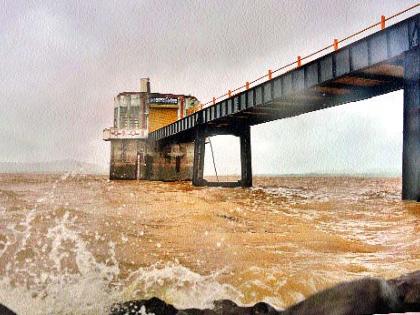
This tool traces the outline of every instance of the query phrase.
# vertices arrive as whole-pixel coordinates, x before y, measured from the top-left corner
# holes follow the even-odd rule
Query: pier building
[[[155,150],[147,141],[149,133],[154,131],[185,117],[192,110],[199,107],[199,101],[193,96],[180,94],[158,93],[152,93],[150,89],[150,78],[142,78],[140,82],[140,90],[133,92],[121,92],[114,99],[114,122],[112,127],[103,130],[103,140],[111,142],[110,169],[110,179],[166,179],[171,178],[164,169],[171,169],[167,166],[174,159],[176,180],[182,172],[184,178],[189,178],[192,171],[184,168],[181,173],[181,159],[186,153],[186,148],[177,147],[170,151],[156,155]]]

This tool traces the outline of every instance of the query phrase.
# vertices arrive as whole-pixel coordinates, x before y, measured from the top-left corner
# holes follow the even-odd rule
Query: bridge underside
[[[404,88],[403,190],[403,199],[420,199],[420,122],[419,87],[419,57],[418,36],[419,14],[417,15],[369,36],[320,58],[310,62],[294,70],[240,93],[154,132],[151,137],[160,143],[187,142],[199,142],[202,137],[224,134],[231,134],[241,136],[243,130],[248,130],[250,126],[295,116],[314,111],[366,99]],[[242,166],[250,172],[250,154],[241,150]],[[253,184],[243,175],[241,183],[244,187]],[[195,168],[201,168],[195,164],[202,162],[201,157],[194,160]],[[244,146],[244,150],[250,150],[250,146]],[[196,145],[197,155],[200,147]],[[199,180],[194,184],[200,184]]]

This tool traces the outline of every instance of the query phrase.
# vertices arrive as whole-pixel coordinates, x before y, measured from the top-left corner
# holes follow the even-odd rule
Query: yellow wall
[[[161,107],[150,106],[149,111],[149,132],[151,132],[162,127],[172,123],[176,121],[178,117],[178,115],[177,111],[178,111],[177,107]]]

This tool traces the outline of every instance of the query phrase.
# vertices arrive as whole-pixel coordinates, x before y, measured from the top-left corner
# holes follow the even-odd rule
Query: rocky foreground
[[[263,302],[258,303],[253,306],[243,307],[229,300],[215,301],[213,309],[189,309],[179,310],[157,298],[153,298],[146,300],[136,300],[114,304],[111,308],[109,315],[137,314],[172,315],[254,315],[262,314],[299,315],[347,315],[370,314],[381,314],[411,312],[420,312],[420,270],[394,279],[388,280],[373,278],[367,278],[343,283],[315,294],[285,310],[279,310]],[[16,315],[16,314],[0,303],[0,315]]]
[[[261,302],[249,307],[242,307],[229,300],[214,301],[214,309],[192,309],[178,310],[173,306],[155,298],[144,300],[131,301],[114,305],[111,310],[111,315],[135,314],[175,315],[214,315],[218,314],[229,315],[279,314],[284,315],[323,315],[350,315],[418,311],[420,312],[420,270],[388,281],[382,279],[368,278],[342,283],[332,288],[317,293],[303,301],[292,306],[285,310],[278,310],[266,303]]]

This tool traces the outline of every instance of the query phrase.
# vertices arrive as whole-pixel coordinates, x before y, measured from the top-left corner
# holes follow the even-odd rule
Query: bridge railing
[[[231,90],[229,89],[225,94],[215,97],[203,104],[203,108],[210,105],[214,105],[216,102],[225,98],[229,98],[236,93],[244,90],[248,90],[252,85],[265,79],[270,80],[273,78],[273,74],[279,74],[283,71],[292,67],[301,67],[303,60],[308,60],[316,56],[320,57],[321,53],[322,53],[331,49],[335,50],[339,50],[339,45],[345,42],[349,42],[350,40],[355,38],[360,35],[365,33],[379,26],[381,30],[385,29],[387,22],[396,18],[420,6],[420,4],[418,3],[406,9],[389,16],[390,17],[381,16],[380,21],[370,25],[365,28],[350,35],[342,39],[334,39],[332,44],[326,46],[320,49],[305,56],[299,56],[293,61],[278,68],[274,70],[268,69],[267,73],[251,81],[247,81],[244,85],[238,87]]]
[[[182,119],[161,128],[151,133],[150,136],[155,140],[161,139],[172,135],[178,132],[191,128],[205,120],[209,116],[212,120],[215,115],[214,111],[221,111],[221,108],[218,109],[211,105],[222,102],[230,102],[228,108],[242,109],[242,105],[247,102],[243,101],[244,92],[249,93],[254,87],[255,83],[265,84],[265,79],[270,80],[276,78],[272,75],[277,73],[277,77],[288,71],[301,67],[304,60],[310,61],[310,59],[315,57],[319,58],[326,54],[320,54],[331,49],[335,51],[339,49],[339,44],[350,41],[360,35],[379,26],[381,30],[385,29],[386,22],[414,9],[420,6],[420,4],[416,4],[387,18],[382,15],[379,22],[373,24],[340,40],[334,39],[333,43],[306,56],[300,56],[294,61],[274,70],[268,70],[266,74],[252,81],[247,82],[243,85],[224,94],[216,98],[215,96],[211,101],[204,104],[203,108],[198,111],[186,116]],[[230,114],[228,111],[223,114]]]

